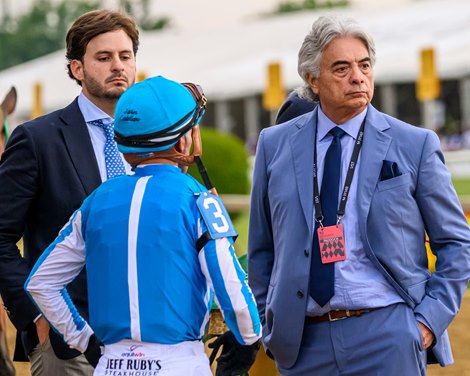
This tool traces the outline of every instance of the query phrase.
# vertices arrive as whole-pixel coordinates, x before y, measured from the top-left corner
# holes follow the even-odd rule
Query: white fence
[[[463,149],[465,150],[449,151],[444,152],[446,164],[451,172],[453,177],[466,178],[470,178],[470,149]]]

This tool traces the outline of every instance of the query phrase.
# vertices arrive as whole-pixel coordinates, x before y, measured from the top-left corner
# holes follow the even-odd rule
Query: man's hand
[[[260,342],[259,340],[253,344],[247,346],[239,344],[232,332],[228,331],[213,342],[208,345],[208,347],[213,349],[210,359],[213,360],[220,347],[223,346],[222,352],[220,356],[217,360],[216,376],[233,376],[240,375],[246,372],[250,369],[256,358],[256,356],[260,346]]]
[[[38,337],[40,346],[44,346],[44,345],[47,340],[49,336],[49,333],[50,327],[46,319],[42,316],[40,316],[38,320],[35,323]]]
[[[419,321],[418,320],[418,324],[422,334],[423,342],[423,346],[425,350],[431,346],[433,344],[435,337],[431,330],[426,326]]]

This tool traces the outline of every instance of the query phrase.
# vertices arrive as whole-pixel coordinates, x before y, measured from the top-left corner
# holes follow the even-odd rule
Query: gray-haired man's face
[[[341,124],[363,111],[368,104],[372,99],[374,91],[374,82],[371,62],[367,48],[360,39],[349,37],[341,37],[335,39],[324,49],[320,66],[320,75],[318,78],[308,77],[308,82],[313,92],[319,96],[323,112],[333,121],[337,124]]]

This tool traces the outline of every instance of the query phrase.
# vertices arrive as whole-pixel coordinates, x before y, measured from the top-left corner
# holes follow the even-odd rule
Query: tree
[[[36,0],[29,12],[14,19],[5,14],[0,27],[0,70],[22,63],[55,51],[65,48],[65,37],[68,29],[75,19],[85,12],[102,7],[100,0],[89,1],[85,0],[63,0],[59,2],[48,0]],[[121,7],[126,10],[128,14],[134,16],[134,13],[139,12],[140,16],[135,18],[143,30],[153,30],[165,28],[169,23],[169,19],[163,18],[152,19],[148,15],[148,0],[130,1],[132,0],[120,0]]]
[[[284,13],[295,12],[306,10],[323,9],[338,7],[344,7],[350,5],[350,0],[304,0],[300,1],[288,0],[280,3],[276,9],[273,13],[276,14]]]
[[[169,18],[165,17],[154,18],[150,17],[150,0],[119,0],[120,8],[125,10],[126,12],[134,17],[142,30],[159,30],[164,28],[168,26],[170,22]]]
[[[97,3],[69,0],[53,5],[50,0],[38,0],[33,6],[29,12],[15,19],[7,18],[0,28],[0,70],[64,48],[65,34],[72,21],[81,14],[85,12],[96,8]]]
[[[202,159],[212,182],[216,188],[219,194],[245,194],[249,193],[248,164],[248,155],[244,145],[243,141],[236,136],[230,134],[222,133],[212,128],[202,127],[200,128],[203,146],[202,153]],[[203,182],[196,166],[192,165],[189,169],[189,173],[203,184]]]

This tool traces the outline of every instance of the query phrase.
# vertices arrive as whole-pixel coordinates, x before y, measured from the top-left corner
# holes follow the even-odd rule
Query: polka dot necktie
[[[88,123],[102,128],[105,132],[106,137],[106,141],[104,151],[105,157],[105,161],[108,179],[117,176],[124,175],[126,172],[125,167],[114,140],[114,130],[113,123],[104,123],[102,119],[91,121]]]

